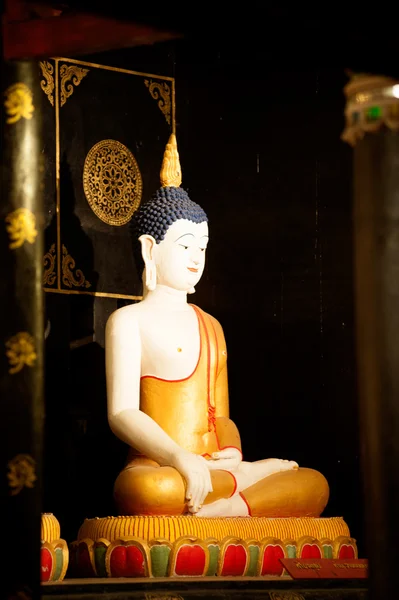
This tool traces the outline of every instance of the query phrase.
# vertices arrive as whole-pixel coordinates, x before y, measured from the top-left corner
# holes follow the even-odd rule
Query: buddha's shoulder
[[[135,328],[139,326],[142,309],[140,301],[139,303],[129,305],[118,309],[111,314],[107,321],[106,328],[108,331],[117,329],[119,330],[130,331]]]
[[[200,311],[209,322],[214,326],[215,330],[222,333],[223,331],[222,325],[220,323],[214,316],[208,313],[199,307],[195,305],[195,308]]]

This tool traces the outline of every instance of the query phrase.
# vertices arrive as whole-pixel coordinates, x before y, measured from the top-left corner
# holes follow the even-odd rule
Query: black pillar
[[[44,413],[43,384],[43,296],[42,287],[43,233],[42,174],[43,170],[40,117],[41,91],[39,85],[39,72],[37,63],[28,60],[2,63],[1,149],[2,155],[2,172],[0,214],[0,410],[1,434],[0,439],[2,532],[3,546],[1,596],[8,599],[14,597],[38,598],[40,578],[40,538],[43,417]]]
[[[357,333],[357,350],[366,523],[366,534],[371,575],[371,598],[377,599],[397,596],[397,542],[399,534],[399,98],[399,83],[387,77],[361,76],[352,79],[346,87],[347,104],[346,111],[347,124],[342,138],[354,146],[354,218]]]

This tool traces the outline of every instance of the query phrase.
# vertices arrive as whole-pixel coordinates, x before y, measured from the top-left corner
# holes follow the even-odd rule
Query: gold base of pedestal
[[[240,576],[284,575],[280,558],[357,558],[356,541],[350,537],[349,529],[343,518],[258,518],[254,517],[236,518],[199,518],[188,516],[171,517],[121,516],[85,520],[79,531],[78,540],[72,543],[70,548],[71,554],[72,576],[95,577],[132,577]]]

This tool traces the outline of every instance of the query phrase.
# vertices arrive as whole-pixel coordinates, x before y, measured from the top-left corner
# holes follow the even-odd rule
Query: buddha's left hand
[[[211,453],[211,459],[207,461],[208,468],[211,470],[218,470],[218,469],[231,471],[236,469],[242,461],[242,455],[240,451],[236,448],[227,448],[218,452]]]

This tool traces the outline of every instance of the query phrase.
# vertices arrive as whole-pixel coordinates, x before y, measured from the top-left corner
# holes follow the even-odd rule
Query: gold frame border
[[[51,293],[83,295],[133,300],[141,300],[143,296],[102,292],[95,292],[76,290],[66,290],[61,287],[61,215],[60,202],[61,198],[60,181],[60,100],[59,77],[59,62],[63,61],[68,63],[132,75],[157,79],[167,81],[171,83],[172,93],[171,101],[172,105],[172,124],[171,122],[172,133],[176,133],[176,124],[175,117],[176,113],[175,94],[175,78],[156,74],[148,73],[104,65],[63,57],[51,57],[50,60],[54,60],[55,98],[55,111],[56,163],[55,167],[56,173],[56,222],[57,238],[56,242],[57,252],[56,262],[57,266],[57,288],[51,288],[44,287],[44,292]]]
[[[119,72],[123,73],[161,79],[173,82],[174,78],[172,77],[137,71],[104,65],[101,65],[97,63],[93,63],[70,58],[60,57],[52,57],[53,60],[60,61],[65,61],[74,64],[89,66],[95,68],[101,68],[107,70]]]
[[[61,288],[62,289],[53,288],[49,288],[43,287],[43,291],[49,293],[68,294],[83,295],[122,299],[137,300],[141,300],[143,296],[127,295],[114,293],[102,292],[95,292],[75,290],[68,290]]]

